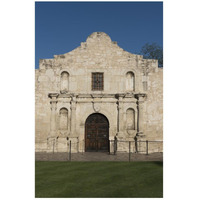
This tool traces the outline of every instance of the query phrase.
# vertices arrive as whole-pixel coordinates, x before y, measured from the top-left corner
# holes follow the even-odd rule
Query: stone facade
[[[108,138],[108,151],[113,152],[112,140],[116,137],[118,141],[144,141],[146,140],[159,141],[163,140],[163,74],[163,69],[158,67],[158,60],[144,59],[142,55],[135,55],[128,52],[119,47],[116,42],[111,41],[111,38],[106,34],[102,32],[94,32],[87,38],[86,42],[82,42],[79,47],[68,53],[61,55],[55,55],[53,59],[40,59],[39,68],[35,72],[35,109],[36,151],[55,151],[60,152],[69,150],[69,140],[72,145],[72,152],[85,152],[86,148],[86,121],[91,114],[99,113],[106,117],[109,123]],[[103,90],[97,91],[92,89],[92,73],[103,73]],[[127,142],[118,142],[117,151],[127,151],[128,147]],[[157,151],[152,146],[149,151]],[[142,149],[142,146],[137,147]]]

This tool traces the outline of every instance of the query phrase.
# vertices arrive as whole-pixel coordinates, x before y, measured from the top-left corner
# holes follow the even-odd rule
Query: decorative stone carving
[[[93,108],[95,112],[100,112],[101,107],[101,103],[98,103],[93,101]]]

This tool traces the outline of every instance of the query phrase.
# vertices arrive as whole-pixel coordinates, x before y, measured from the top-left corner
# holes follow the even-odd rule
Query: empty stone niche
[[[135,89],[135,76],[133,72],[127,72],[126,77],[126,90],[129,91],[134,91]]]
[[[69,88],[69,73],[65,71],[61,73],[61,89],[60,87],[61,93],[65,93],[68,92]]]
[[[65,108],[61,108],[59,114],[59,125],[60,133],[64,135],[66,132],[67,134],[68,126],[68,110]]]
[[[135,130],[135,113],[134,109],[130,108],[128,108],[126,112],[126,118],[127,130]]]

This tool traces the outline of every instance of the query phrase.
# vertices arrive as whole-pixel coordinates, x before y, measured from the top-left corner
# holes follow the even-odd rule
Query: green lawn
[[[36,161],[35,170],[35,196],[38,197],[163,197],[163,162],[91,162],[42,162]]]

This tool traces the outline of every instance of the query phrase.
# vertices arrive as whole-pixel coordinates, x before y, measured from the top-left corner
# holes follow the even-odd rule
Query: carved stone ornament
[[[65,94],[69,92],[66,90],[60,90],[60,93],[63,94]]]
[[[101,108],[101,105],[102,104],[98,103],[93,102],[93,108],[95,112],[99,112]]]
[[[133,136],[135,136],[137,131],[135,130],[131,130],[127,129],[127,131],[128,135]]]

